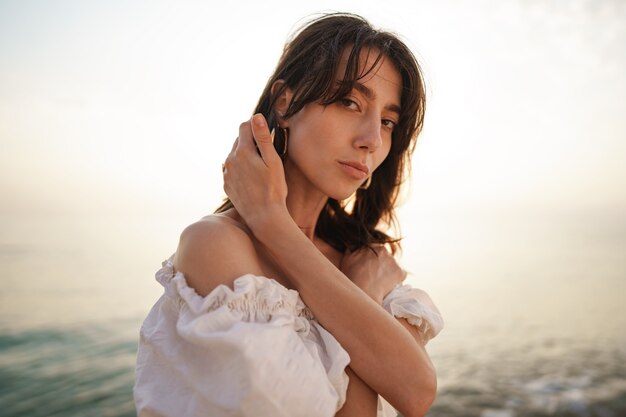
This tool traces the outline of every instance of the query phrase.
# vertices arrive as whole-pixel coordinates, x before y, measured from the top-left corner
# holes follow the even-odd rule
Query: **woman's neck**
[[[295,222],[301,230],[310,240],[314,240],[316,225],[320,214],[329,198],[317,190],[310,192],[301,189],[290,185],[286,203],[288,211]]]
[[[326,204],[328,197],[320,191],[304,177],[300,171],[287,163],[286,166],[286,180],[288,188],[288,192],[286,201],[287,209],[297,225],[308,238],[313,241],[315,237],[315,231],[317,222],[321,212]]]

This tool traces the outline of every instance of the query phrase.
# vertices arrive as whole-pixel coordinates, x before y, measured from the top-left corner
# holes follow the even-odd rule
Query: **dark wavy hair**
[[[278,126],[275,110],[276,101],[288,87],[293,93],[292,100],[282,117],[286,119],[293,116],[310,103],[331,104],[342,99],[352,91],[354,84],[376,68],[382,58],[389,59],[400,73],[402,84],[399,121],[393,131],[390,153],[372,175],[370,186],[366,189],[358,189],[351,203],[329,198],[321,213],[316,226],[316,235],[341,252],[352,251],[377,244],[388,244],[393,254],[399,247],[399,240],[388,235],[379,228],[397,226],[394,210],[396,206],[401,185],[410,172],[410,159],[423,124],[425,105],[425,90],[422,73],[415,57],[407,46],[393,33],[375,29],[369,22],[360,16],[344,13],[331,13],[316,18],[299,29],[286,44],[275,71],[269,79],[255,109],[255,113],[262,113],[266,118],[270,127]],[[376,60],[369,68],[359,68],[359,57],[362,50],[378,53]],[[336,75],[342,54],[346,48],[351,48],[344,76],[338,82]],[[279,134],[282,129],[276,129],[275,147],[281,150],[285,139]],[[222,212],[234,206],[227,198],[215,213]],[[272,93],[272,87],[277,80],[284,80],[283,84]]]

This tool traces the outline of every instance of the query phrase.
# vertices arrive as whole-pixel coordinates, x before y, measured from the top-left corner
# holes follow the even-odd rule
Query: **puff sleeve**
[[[141,328],[136,370],[134,397],[139,416],[317,416],[334,416],[345,402],[348,379],[345,369],[351,359],[334,337],[316,322],[296,291],[288,289],[274,280],[249,274],[235,279],[232,289],[224,285],[216,287],[207,297],[201,297],[188,285],[182,273],[174,271],[169,259],[157,273],[157,280],[165,287],[165,293],[154,306]]]
[[[428,294],[420,289],[405,284],[395,287],[383,300],[383,307],[391,314],[398,318],[404,318],[412,325],[417,327],[424,336],[424,341],[427,342],[438,334],[442,329],[444,324],[442,316]]]
[[[420,289],[418,289],[406,284],[400,284],[389,293],[383,300],[383,306],[386,311],[398,318],[404,318],[412,325],[418,328],[423,336],[425,344],[442,330],[444,324],[443,319],[439,311],[427,293]],[[383,397],[378,396],[378,404],[377,417],[395,417],[397,412]]]

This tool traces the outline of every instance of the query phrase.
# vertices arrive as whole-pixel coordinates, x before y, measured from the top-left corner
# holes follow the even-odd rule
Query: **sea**
[[[620,212],[608,216],[554,213],[541,217],[508,216],[472,218],[451,213],[437,217],[423,214],[409,226],[401,260],[410,273],[409,282],[428,291],[444,315],[447,327],[427,346],[438,375],[438,394],[428,416],[507,417],[572,416],[625,417],[626,409],[626,223]],[[161,262],[175,250],[179,232],[194,218],[161,214],[149,215],[82,216],[57,214],[49,216],[17,216],[4,220],[0,234],[0,266],[3,270],[0,291],[0,416],[126,417],[135,416],[132,393],[139,325],[162,290],[153,277]]]

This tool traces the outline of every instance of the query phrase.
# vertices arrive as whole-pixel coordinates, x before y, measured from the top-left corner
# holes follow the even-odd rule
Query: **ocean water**
[[[135,334],[121,334],[120,329],[134,327],[128,323],[116,323],[109,328],[96,326],[70,328],[6,331],[0,337],[0,408],[2,416],[135,416],[132,400],[133,369],[136,351]]]
[[[430,230],[420,224],[412,226],[423,232],[424,238],[406,242],[404,252],[415,284],[427,290],[443,312],[447,327],[428,347],[439,376],[439,394],[428,416],[518,417],[523,416],[626,416],[626,234],[622,224],[607,220],[602,223],[569,222],[556,227],[553,221],[521,225],[510,221],[500,225],[446,220],[436,225],[429,219]],[[0,259],[3,275],[0,297],[0,416],[135,416],[132,400],[133,373],[139,325],[161,290],[153,278],[154,272],[175,247],[177,235],[186,220],[177,220],[168,225],[154,218],[121,218],[95,221],[70,217],[6,222],[0,235]],[[445,233],[433,233],[445,226]]]

